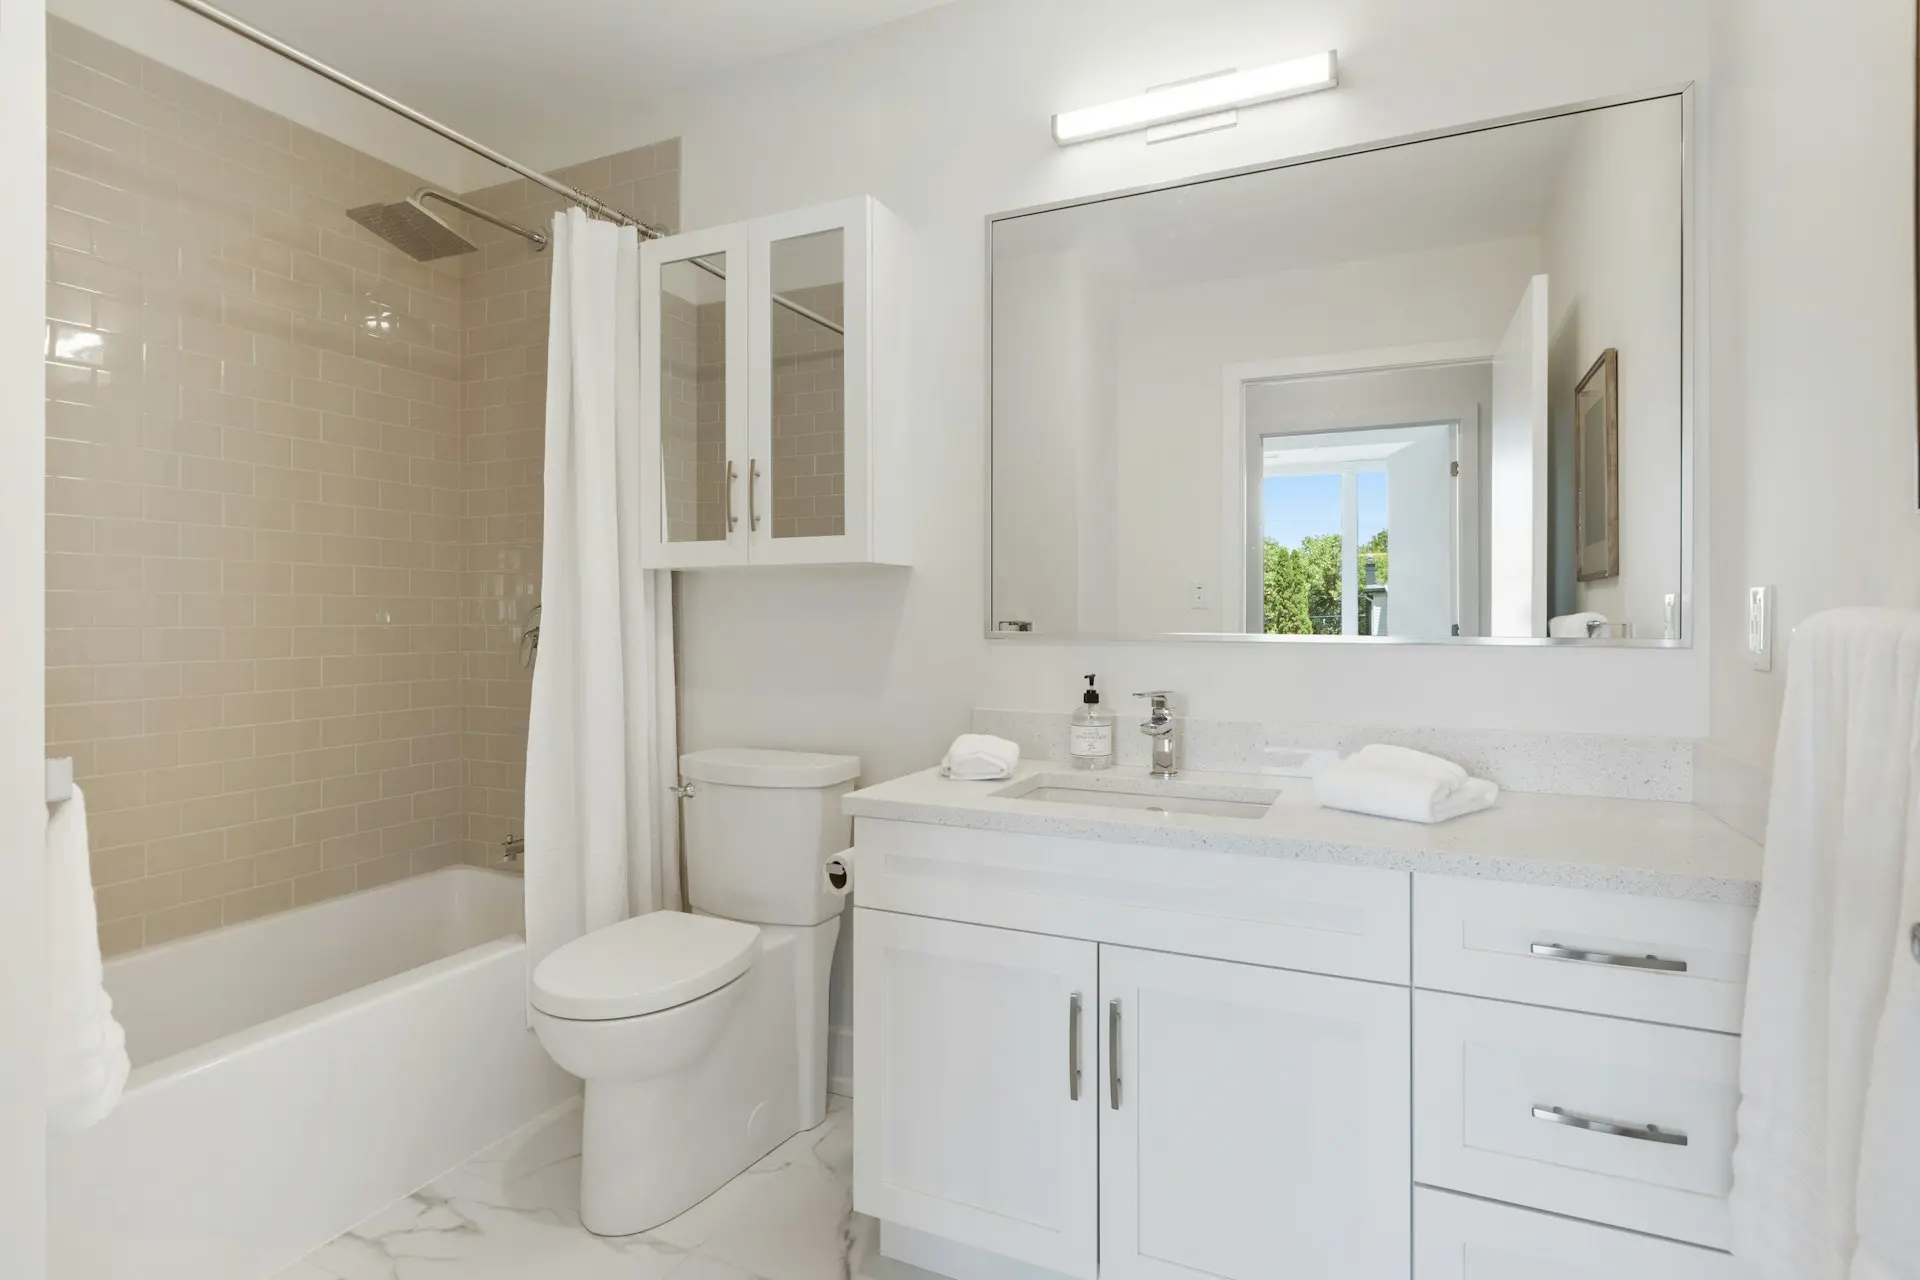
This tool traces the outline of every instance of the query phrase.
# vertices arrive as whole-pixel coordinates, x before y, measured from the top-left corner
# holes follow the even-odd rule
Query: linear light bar
[[[1052,119],[1054,139],[1062,146],[1093,140],[1336,87],[1339,79],[1335,50],[1276,64],[1192,81],[1110,103],[1056,114]]]

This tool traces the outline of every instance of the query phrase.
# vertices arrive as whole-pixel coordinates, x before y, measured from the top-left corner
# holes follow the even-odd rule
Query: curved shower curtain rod
[[[644,239],[666,238],[671,232],[624,212],[461,133],[204,0],[172,0],[176,4],[388,110],[437,135],[574,203],[593,215],[624,226],[634,227]],[[844,336],[843,325],[782,295],[773,294],[775,304]],[[723,280],[726,272],[697,257],[691,263],[707,273]]]

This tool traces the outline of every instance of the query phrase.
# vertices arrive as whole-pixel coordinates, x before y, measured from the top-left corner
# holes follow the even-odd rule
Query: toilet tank
[[[855,787],[861,766],[857,757],[745,748],[720,748],[682,755],[679,771],[691,790],[683,811],[689,906],[696,911],[748,923],[807,927],[838,916],[844,902],[826,889],[822,866],[824,859],[851,846],[851,820],[841,812],[840,797]]]

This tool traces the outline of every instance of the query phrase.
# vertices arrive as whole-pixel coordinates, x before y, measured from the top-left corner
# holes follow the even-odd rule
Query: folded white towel
[[[83,792],[76,785],[70,799],[53,807],[47,826],[50,1013],[48,1048],[48,1115],[51,1128],[71,1133],[94,1125],[114,1108],[123,1092],[130,1068],[123,1029],[112,1015],[112,1000],[104,988]]]
[[[953,780],[972,781],[986,781],[1010,778],[1020,759],[1020,749],[1017,743],[995,736],[980,734],[963,734],[951,745],[942,765],[942,775]]]
[[[1359,749],[1349,759],[1366,764],[1390,766],[1420,776],[1447,783],[1456,788],[1465,784],[1470,778],[1468,771],[1460,765],[1440,757],[1408,748],[1384,744],[1370,744]]]
[[[1401,749],[1369,747],[1323,769],[1314,779],[1317,802],[1325,807],[1426,824],[1441,822],[1493,806],[1498,796],[1498,786],[1490,781],[1434,768],[1448,763],[1410,751],[1403,754],[1420,758],[1412,761],[1393,754]]]

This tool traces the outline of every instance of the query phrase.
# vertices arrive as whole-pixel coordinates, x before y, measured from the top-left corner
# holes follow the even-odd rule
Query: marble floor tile
[[[578,1213],[580,1111],[574,1106],[507,1140],[370,1219],[280,1275],[278,1280],[670,1280],[846,1280],[873,1238],[872,1224],[851,1212],[851,1113],[844,1098],[833,1097],[824,1124],[792,1138],[688,1212],[646,1234],[616,1239],[596,1237],[581,1228]]]

